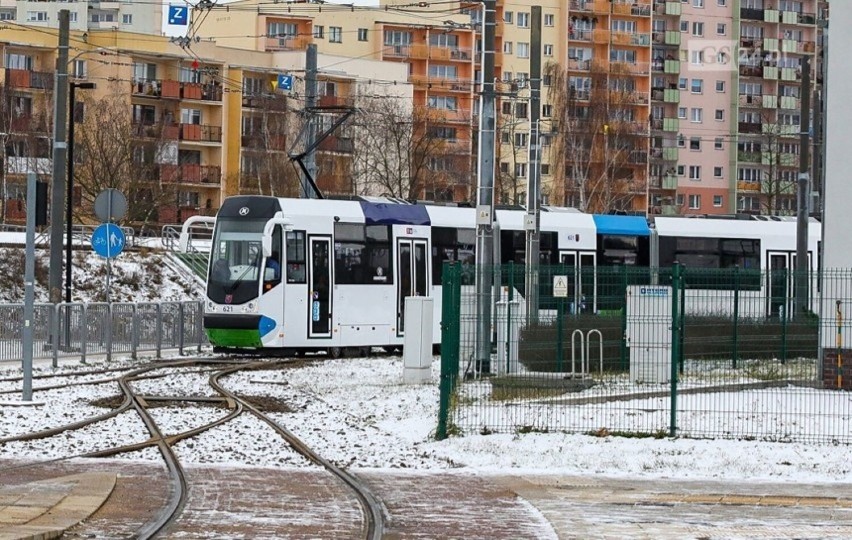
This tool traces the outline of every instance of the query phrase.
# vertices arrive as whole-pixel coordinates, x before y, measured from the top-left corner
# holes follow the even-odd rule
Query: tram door
[[[331,337],[332,317],[332,296],[331,237],[309,237],[309,268],[308,307],[309,327],[308,337]]]
[[[767,286],[766,290],[767,302],[767,315],[771,317],[779,317],[783,314],[789,315],[794,307],[796,256],[796,252],[786,251],[767,251]],[[808,257],[808,270],[810,270],[810,251]]]
[[[401,336],[404,332],[404,323],[405,299],[410,296],[428,296],[428,262],[427,258],[428,248],[426,240],[416,239],[399,239],[397,246],[397,267],[398,271],[397,288],[397,333]]]
[[[596,276],[596,253],[590,252],[560,250],[559,262],[566,268],[568,277],[568,290],[567,299],[570,313],[597,313]]]

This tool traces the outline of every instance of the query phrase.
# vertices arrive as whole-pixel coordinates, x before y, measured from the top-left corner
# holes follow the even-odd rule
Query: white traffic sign
[[[568,279],[567,275],[557,275],[553,277],[553,296],[558,297],[567,298],[568,294]]]

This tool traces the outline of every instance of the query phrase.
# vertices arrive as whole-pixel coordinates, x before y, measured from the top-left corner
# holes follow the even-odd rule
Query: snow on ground
[[[505,435],[470,435],[437,442],[433,439],[438,409],[438,362],[434,363],[431,383],[420,385],[402,384],[402,361],[397,356],[359,359],[323,360],[295,369],[242,372],[222,379],[225,386],[243,395],[274,397],[286,412],[274,412],[272,416],[336,464],[356,468],[439,470],[457,469],[486,472],[589,474],[653,478],[730,479],[805,482],[852,482],[852,468],[846,446],[748,441],[598,437],[557,433],[536,433]],[[309,463],[295,456],[266,425],[245,414],[229,427],[218,427],[176,447],[186,463],[282,467],[307,467]],[[35,392],[35,398],[46,403],[39,407],[22,408],[0,403],[0,434],[22,433],[53,426],[104,411],[87,405],[89,399],[119,394],[117,384],[110,390],[98,384],[65,391]],[[85,433],[72,433],[42,441],[8,444],[0,447],[1,457],[41,459],[79,453],[100,447],[146,438],[147,433],[135,414],[130,413]],[[165,433],[196,427],[228,413],[224,408],[205,407],[198,409],[159,408],[153,410]],[[145,394],[167,395],[200,389],[200,376],[186,373],[187,384],[176,384],[172,378],[145,380]],[[138,459],[158,459],[155,450],[134,455]],[[15,371],[10,369],[0,376],[11,376]]]

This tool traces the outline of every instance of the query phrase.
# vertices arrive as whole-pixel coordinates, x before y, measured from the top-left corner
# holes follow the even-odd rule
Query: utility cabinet
[[[672,288],[666,286],[643,285],[627,287],[626,341],[630,352],[630,380],[637,383],[669,383],[671,374],[672,338]]]
[[[406,298],[404,307],[405,327],[403,350],[404,369],[403,378],[405,384],[419,384],[431,381],[431,365],[433,357],[433,314],[434,308],[433,299],[429,297],[410,296]]]

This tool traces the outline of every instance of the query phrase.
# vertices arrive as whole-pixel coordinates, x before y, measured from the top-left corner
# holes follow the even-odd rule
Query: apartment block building
[[[397,9],[390,3],[382,10],[356,9],[345,6],[307,3],[284,6],[257,0],[244,0],[231,3],[227,12],[216,12],[203,23],[203,32],[212,36],[232,35],[234,27],[244,29],[249,37],[228,39],[229,46],[261,51],[281,51],[304,52],[309,44],[315,44],[320,53],[357,58],[367,58],[385,63],[395,63],[407,73],[407,80],[413,87],[413,106],[423,112],[423,128],[429,136],[444,139],[440,155],[430,156],[428,180],[417,195],[435,200],[468,200],[475,185],[474,150],[474,127],[476,123],[476,84],[481,57],[476,53],[475,29],[470,14],[449,10],[439,16],[408,6]],[[335,87],[323,88],[321,99],[334,99]],[[376,83],[388,83],[378,76]]]
[[[89,81],[98,85],[94,90],[77,90],[72,118],[79,124],[77,139],[85,137],[86,105],[113,99],[126,108],[126,113],[112,117],[128,129],[116,133],[133,141],[131,178],[122,178],[116,188],[133,191],[126,193],[138,208],[150,201],[157,209],[154,223],[179,223],[193,215],[214,213],[224,197],[237,194],[298,195],[299,175],[287,152],[299,147],[303,101],[275,88],[280,74],[289,73],[303,74],[293,79],[292,95],[304,95],[305,54],[298,52],[264,52],[224,47],[210,41],[194,42],[189,51],[165,37],[110,31],[71,32],[72,62],[82,68],[72,75],[72,82]],[[47,181],[51,176],[52,100],[58,37],[54,31],[22,27],[5,30],[0,38],[0,78],[3,82],[3,99],[10,105],[2,119],[6,141],[3,163],[8,195],[4,210],[8,222],[23,220],[26,173],[35,172]],[[405,65],[319,54],[320,85],[334,88],[342,101],[356,95],[381,95],[408,102],[414,97]],[[336,132],[321,143],[316,155],[319,171],[316,181],[326,193],[350,193],[353,141]],[[74,199],[85,207],[78,179]],[[85,170],[85,160],[76,171]],[[79,159],[91,159],[78,153]]]
[[[111,1],[92,0],[79,2],[75,0],[65,1],[0,0],[0,21],[9,21],[30,26],[52,28],[58,28],[58,13],[61,8],[70,12],[70,29],[82,32],[93,30],[111,29],[157,35],[161,35],[163,13],[162,4],[155,2],[131,2],[115,0]]]

